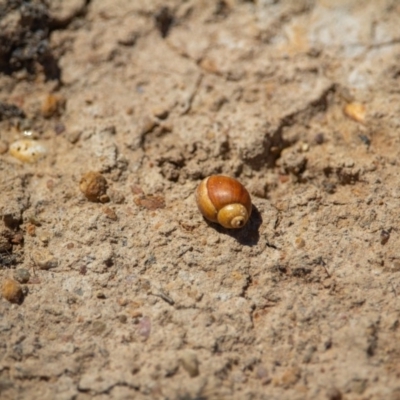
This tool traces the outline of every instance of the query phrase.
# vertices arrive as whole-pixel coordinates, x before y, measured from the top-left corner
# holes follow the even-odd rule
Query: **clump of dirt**
[[[46,4],[40,2],[8,1],[0,7],[1,30],[0,41],[2,44],[0,47],[0,71],[4,73],[9,74],[22,69],[33,75],[37,74],[37,66],[40,65],[47,79],[60,79],[60,69],[50,47],[49,38],[51,31],[51,20]]]

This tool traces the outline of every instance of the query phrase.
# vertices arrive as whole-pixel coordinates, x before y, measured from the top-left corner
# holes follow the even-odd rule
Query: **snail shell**
[[[203,180],[198,187],[196,193],[196,201],[199,209],[203,216],[210,221],[218,223],[226,228],[240,228],[244,226],[248,220],[251,214],[252,206],[250,195],[244,186],[240,182],[233,178],[220,175],[213,175]]]

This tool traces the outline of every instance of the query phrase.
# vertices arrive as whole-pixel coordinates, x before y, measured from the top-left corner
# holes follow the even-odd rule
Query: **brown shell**
[[[243,224],[247,221],[251,213],[252,207],[250,195],[243,185],[235,179],[230,177],[219,175],[213,175],[203,180],[197,189],[196,194],[196,199],[198,207],[204,217],[213,222],[219,222],[224,226],[229,228],[240,227],[238,226],[233,226],[228,222],[224,222],[218,219],[218,212],[228,205],[240,204],[244,207],[247,213]],[[231,220],[236,216],[232,215]]]

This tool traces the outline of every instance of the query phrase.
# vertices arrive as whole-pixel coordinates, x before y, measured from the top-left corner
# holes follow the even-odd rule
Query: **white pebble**
[[[41,158],[46,155],[47,151],[46,147],[35,140],[27,139],[21,139],[23,140],[18,140],[10,145],[9,150],[10,154],[14,157],[18,159],[23,162],[27,162],[32,163],[37,161]]]

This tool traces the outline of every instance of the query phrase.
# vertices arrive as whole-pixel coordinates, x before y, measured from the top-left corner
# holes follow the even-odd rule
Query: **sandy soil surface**
[[[326,399],[331,400],[400,399],[400,171],[400,3],[396,0],[369,1],[351,0],[94,0],[42,1],[2,0],[0,4],[0,321],[0,399],[84,400],[91,399],[240,399]],[[194,192],[201,179],[214,173],[237,177],[253,196],[253,217],[243,229],[231,231],[205,221],[196,208]],[[21,139],[37,140],[27,162],[13,143]],[[101,173],[95,193],[85,197],[80,188],[91,180],[89,172]]]

